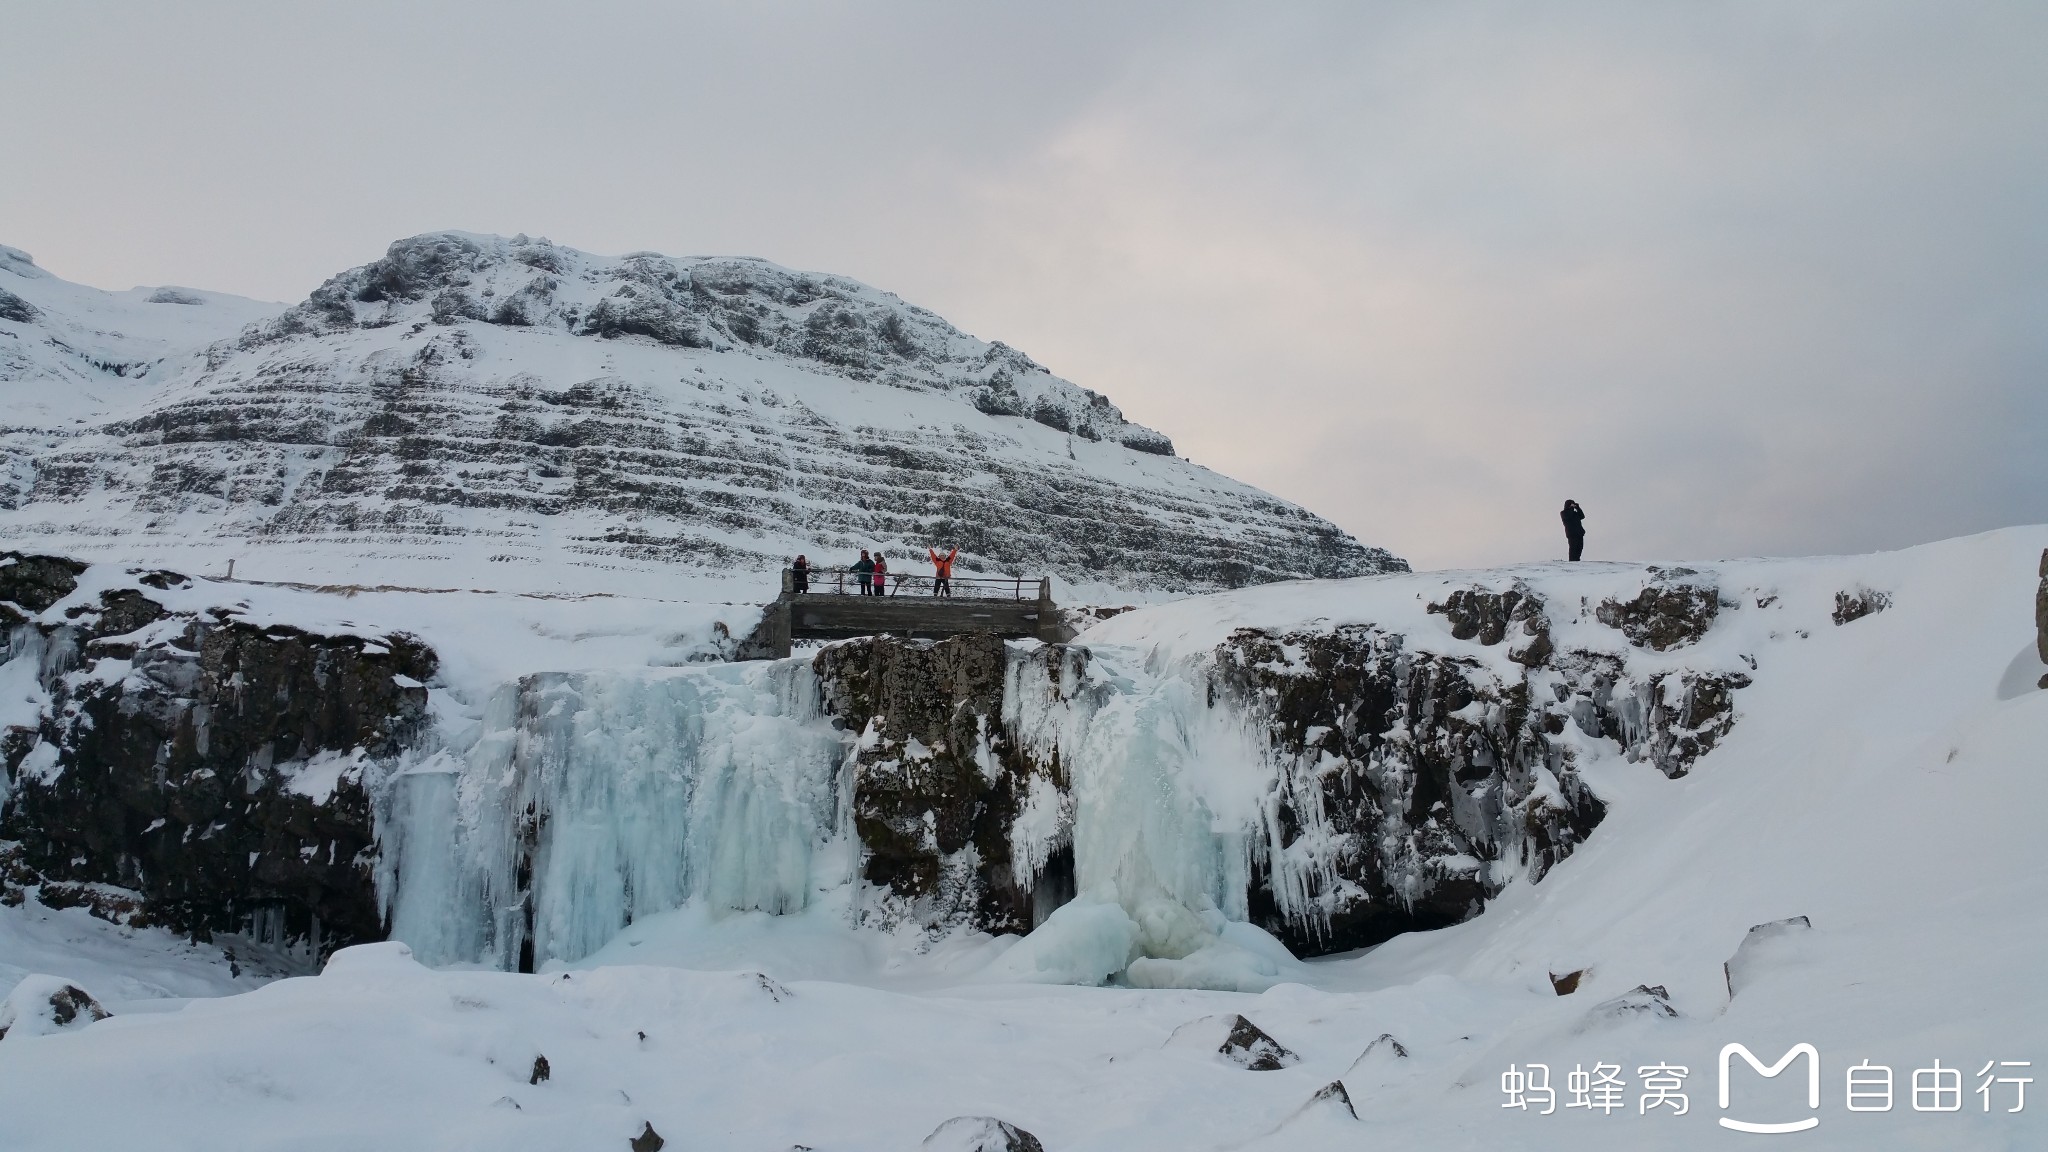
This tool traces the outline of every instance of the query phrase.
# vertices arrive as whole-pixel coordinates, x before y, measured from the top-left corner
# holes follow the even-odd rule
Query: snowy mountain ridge
[[[141,298],[200,298],[211,325],[187,324],[185,352],[120,336],[110,301],[11,258],[0,281],[19,302],[0,322],[17,355],[0,386],[25,396],[85,370],[57,360],[88,304],[108,315],[100,385],[46,410],[23,404],[0,436],[12,482],[0,503],[0,529],[45,551],[123,555],[193,571],[217,571],[235,557],[249,576],[334,582],[476,585],[543,590],[641,590],[681,568],[758,590],[759,574],[802,552],[837,561],[866,546],[920,559],[926,545],[960,546],[966,571],[1049,572],[1083,586],[1171,590],[1398,570],[1406,565],[1295,506],[1177,458],[1166,436],[1131,422],[1104,396],[1060,379],[1012,348],[967,336],[927,311],[845,278],[794,272],[760,260],[634,254],[615,261],[529,238],[446,232],[401,239],[381,259],[332,277],[300,304],[274,311],[181,290]],[[198,314],[203,308],[135,302],[131,307]]]

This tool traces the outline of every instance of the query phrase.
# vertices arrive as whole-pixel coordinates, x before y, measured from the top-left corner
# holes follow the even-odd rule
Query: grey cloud
[[[1874,549],[2048,516],[2048,79],[2048,11],[2029,5],[1846,4],[794,5],[306,5],[9,7],[0,101],[33,111],[0,124],[0,235],[66,276],[109,285],[174,281],[289,299],[400,235],[443,226],[537,233],[599,251],[741,252],[862,277],[1021,348],[1171,434],[1194,458],[1280,492],[1423,564],[1480,563],[1557,553],[1556,506],[1569,494],[1588,505],[1595,555],[1662,557]]]

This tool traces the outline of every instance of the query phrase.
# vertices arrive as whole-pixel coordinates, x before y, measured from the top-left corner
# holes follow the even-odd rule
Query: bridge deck
[[[788,591],[766,607],[761,624],[745,647],[750,656],[771,658],[789,656],[795,640],[840,640],[883,634],[922,639],[938,639],[972,632],[987,632],[1007,638],[1037,638],[1057,643],[1072,637],[1050,596],[1050,582],[1033,581],[1022,586],[1040,592],[1032,599],[954,598],[925,595],[860,596],[835,594],[831,591],[796,593]]]

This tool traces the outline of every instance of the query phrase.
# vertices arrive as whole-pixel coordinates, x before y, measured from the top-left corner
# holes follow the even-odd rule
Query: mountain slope
[[[555,589],[638,586],[675,563],[758,575],[801,551],[828,563],[877,545],[914,567],[928,544],[961,546],[967,570],[1050,572],[1083,584],[1141,589],[1214,588],[1303,576],[1360,575],[1406,567],[1302,509],[1175,457],[1167,437],[1127,421],[1107,398],[1059,379],[1011,348],[978,340],[893,296],[841,278],[793,272],[758,260],[630,256],[613,261],[537,240],[438,233],[397,241],[383,259],[336,276],[302,302],[151,376],[155,388],[108,401],[87,434],[48,439],[33,458],[33,485],[0,514],[0,527],[40,549],[77,552],[110,549],[205,571],[240,556],[244,575]],[[10,391],[40,386],[26,375]]]

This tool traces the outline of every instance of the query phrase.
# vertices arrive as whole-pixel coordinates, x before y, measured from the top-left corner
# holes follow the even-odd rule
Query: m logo
[[[1742,1044],[1730,1043],[1722,1049],[1719,1058],[1719,1107],[1725,1111],[1730,1105],[1730,1075],[1731,1057],[1738,1053],[1754,1071],[1767,1078],[1775,1078],[1803,1054],[1808,1060],[1808,1108],[1818,1109],[1820,1102],[1820,1082],[1818,1051],[1809,1043],[1800,1043],[1791,1048],[1775,1063],[1767,1067]],[[1778,1123],[1762,1123],[1738,1120],[1723,1116],[1719,1120],[1720,1126],[1739,1131],[1764,1134],[1781,1134],[1816,1128],[1820,1118],[1811,1115],[1803,1120]]]

